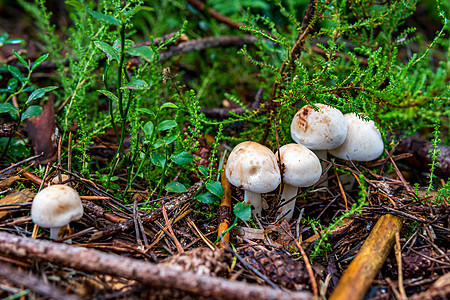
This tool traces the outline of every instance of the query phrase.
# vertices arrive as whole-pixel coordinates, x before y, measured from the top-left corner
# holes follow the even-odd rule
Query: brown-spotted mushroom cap
[[[355,113],[349,113],[344,116],[347,123],[347,136],[343,144],[339,147],[328,151],[336,157],[347,160],[360,161],[368,161],[376,159],[383,153],[384,145],[382,137],[380,132],[372,120],[367,121],[363,119]]]
[[[275,155],[277,159],[280,157],[281,161],[284,166],[283,179],[284,183],[283,192],[280,198],[285,201],[291,201],[282,206],[278,219],[283,216],[284,216],[288,222],[292,217],[294,210],[296,201],[292,200],[297,194],[298,187],[308,187],[313,185],[321,178],[322,168],[319,159],[313,152],[304,146],[292,143],[282,146],[279,150],[279,155],[276,153]]]
[[[291,135],[294,141],[312,150],[325,150],[337,148],[344,142],[347,132],[347,126],[343,115],[337,108],[319,103],[314,105],[318,108],[317,112],[312,106],[308,105],[301,108],[295,115],[291,124]]]
[[[74,189],[65,185],[60,185],[52,185],[43,189],[34,197],[31,210],[32,220],[34,223],[44,228],[51,228],[51,237],[57,240],[59,228],[67,225],[72,221],[81,219],[83,212],[83,208],[80,197]],[[52,232],[52,229],[57,232]]]
[[[266,193],[275,190],[281,182],[281,177],[277,161],[272,151],[268,148],[255,142],[249,141],[238,144],[229,155],[226,166],[226,176],[230,183],[237,187],[241,188],[245,190],[245,202],[253,204],[255,213],[260,215],[262,206],[261,202],[260,193]]]

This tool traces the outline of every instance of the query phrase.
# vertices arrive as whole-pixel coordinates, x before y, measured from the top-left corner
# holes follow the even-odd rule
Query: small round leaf
[[[196,197],[196,199],[203,203],[207,204],[211,204],[215,202],[218,198],[211,193],[212,192],[207,191],[207,192],[201,194]]]
[[[172,155],[171,158],[173,162],[179,165],[184,165],[189,163],[192,162],[193,158],[192,154],[189,153],[184,151],[177,154]]]
[[[206,184],[206,187],[208,191],[209,191],[216,196],[220,198],[222,198],[224,193],[223,188],[221,183],[217,181],[213,182],[210,182]]]
[[[235,204],[233,211],[236,217],[237,217],[242,220],[247,221],[249,221],[251,217],[251,205],[248,204],[243,202],[242,202]]]
[[[143,131],[149,136],[151,136],[153,132],[154,128],[153,122],[149,121],[144,125]]]
[[[165,190],[170,192],[177,193],[182,193],[187,191],[186,187],[182,184],[178,182],[170,182],[172,183],[168,183],[165,187]]]

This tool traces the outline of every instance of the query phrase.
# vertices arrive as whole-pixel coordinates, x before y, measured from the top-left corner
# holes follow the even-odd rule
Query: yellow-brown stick
[[[373,280],[378,273],[391,249],[395,242],[395,236],[400,230],[402,226],[402,219],[396,216],[387,214],[380,217],[373,229],[356,256],[344,272],[335,290],[332,294],[329,300],[345,300],[352,299],[356,300],[363,299]]]
[[[221,183],[223,188],[224,194],[221,200],[221,204],[219,208],[219,215],[218,238],[220,238],[222,233],[229,228],[231,221],[231,185],[227,179],[224,171],[222,171],[221,176]],[[224,242],[228,244],[229,243],[230,235],[228,231],[223,237]],[[225,247],[221,239],[219,242],[219,247],[221,248]],[[225,164],[222,168],[225,170]]]

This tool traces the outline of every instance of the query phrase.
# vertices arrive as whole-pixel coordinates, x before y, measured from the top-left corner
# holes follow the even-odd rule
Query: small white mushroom
[[[306,105],[299,110],[294,117],[291,124],[291,136],[295,142],[312,150],[320,159],[327,159],[327,150],[339,147],[345,140],[347,133],[347,125],[344,116],[340,110],[328,105],[318,103],[314,105],[319,109],[315,110],[311,105]],[[322,168],[326,170],[326,163],[322,162]]]
[[[74,189],[65,185],[60,185],[52,185],[40,191],[33,200],[31,209],[32,221],[39,226],[45,228],[50,228],[50,235],[51,239],[56,240],[61,239],[69,227],[69,222],[81,219],[83,212],[83,208],[80,197]],[[71,240],[66,240],[67,243],[71,243]]]
[[[61,182],[58,175],[56,175],[56,176],[52,178],[51,183],[52,185],[57,184],[59,184],[67,182],[70,178],[69,176],[65,174],[61,174]]]
[[[372,120],[367,121],[363,119],[355,113],[349,113],[344,116],[347,123],[347,136],[343,144],[335,149],[329,150],[330,153],[336,157],[346,160],[359,161],[370,161],[376,159],[383,153],[384,145],[382,137],[380,132]]]
[[[226,166],[226,176],[230,183],[237,187],[241,188],[245,190],[244,197],[245,202],[253,206],[255,215],[261,215],[262,208],[261,197],[260,193],[266,193],[275,190],[279,185],[281,181],[280,171],[275,157],[272,151],[268,148],[255,142],[247,141],[236,146],[230,154]]]
[[[277,151],[275,155],[278,160],[280,156],[281,162],[284,166],[284,171],[283,175],[284,185],[283,192],[280,198],[285,201],[293,200],[283,206],[277,220],[284,215],[287,221],[291,220],[294,210],[296,201],[291,199],[297,195],[298,187],[308,187],[313,185],[321,178],[322,168],[319,159],[312,151],[301,145],[297,144],[289,144],[282,146],[279,150],[279,156]]]

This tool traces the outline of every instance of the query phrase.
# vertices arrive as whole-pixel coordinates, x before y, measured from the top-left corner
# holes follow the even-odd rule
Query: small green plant
[[[439,189],[435,198],[434,204],[441,204],[445,202],[446,201],[447,203],[450,199],[450,182],[448,179],[447,181],[442,188]]]
[[[439,162],[437,162],[437,157],[440,153],[441,152],[439,148],[438,149],[438,144],[441,142],[439,138],[440,131],[439,130],[439,124],[438,122],[435,126],[434,133],[434,137],[432,141],[433,145],[433,149],[428,151],[432,158],[432,161],[430,165],[430,171],[427,177],[429,179],[429,183],[426,190],[426,196],[428,196],[430,192],[434,189],[433,180],[435,178],[435,174],[434,173],[435,169],[439,164]]]
[[[7,88],[0,88],[0,98],[2,102],[0,105],[0,114],[8,113],[12,119],[16,122],[16,129],[21,125],[23,121],[31,117],[40,115],[42,111],[42,107],[38,105],[32,105],[36,100],[42,98],[46,92],[52,91],[56,89],[56,86],[52,86],[35,89],[34,87],[30,85],[30,80],[32,73],[48,56],[48,54],[43,55],[40,57],[33,63],[22,58],[17,52],[13,50],[14,54],[20,63],[25,66],[28,72],[25,76],[17,67],[10,65],[6,67],[12,77],[7,83]],[[3,149],[0,155],[2,159],[7,153],[12,141],[14,146],[21,145],[13,141],[13,134],[10,134],[5,144],[2,143]],[[21,98],[30,91],[31,93],[21,107],[16,107],[10,103],[14,96],[15,97]],[[10,41],[4,40],[3,43],[13,43]]]
[[[330,232],[343,224],[345,219],[349,218],[353,215],[361,213],[362,208],[367,205],[366,199],[367,197],[366,183],[363,175],[359,175],[359,181],[360,182],[358,195],[359,195],[357,202],[353,204],[349,210],[343,212],[340,216],[335,218],[332,223],[327,226],[323,226],[320,222],[320,220],[312,219],[307,219],[306,222],[308,224],[312,227],[316,234],[320,234],[320,237],[314,245],[314,247],[310,254],[310,258],[313,259],[321,256],[323,252],[328,250],[332,246],[327,242]]]

